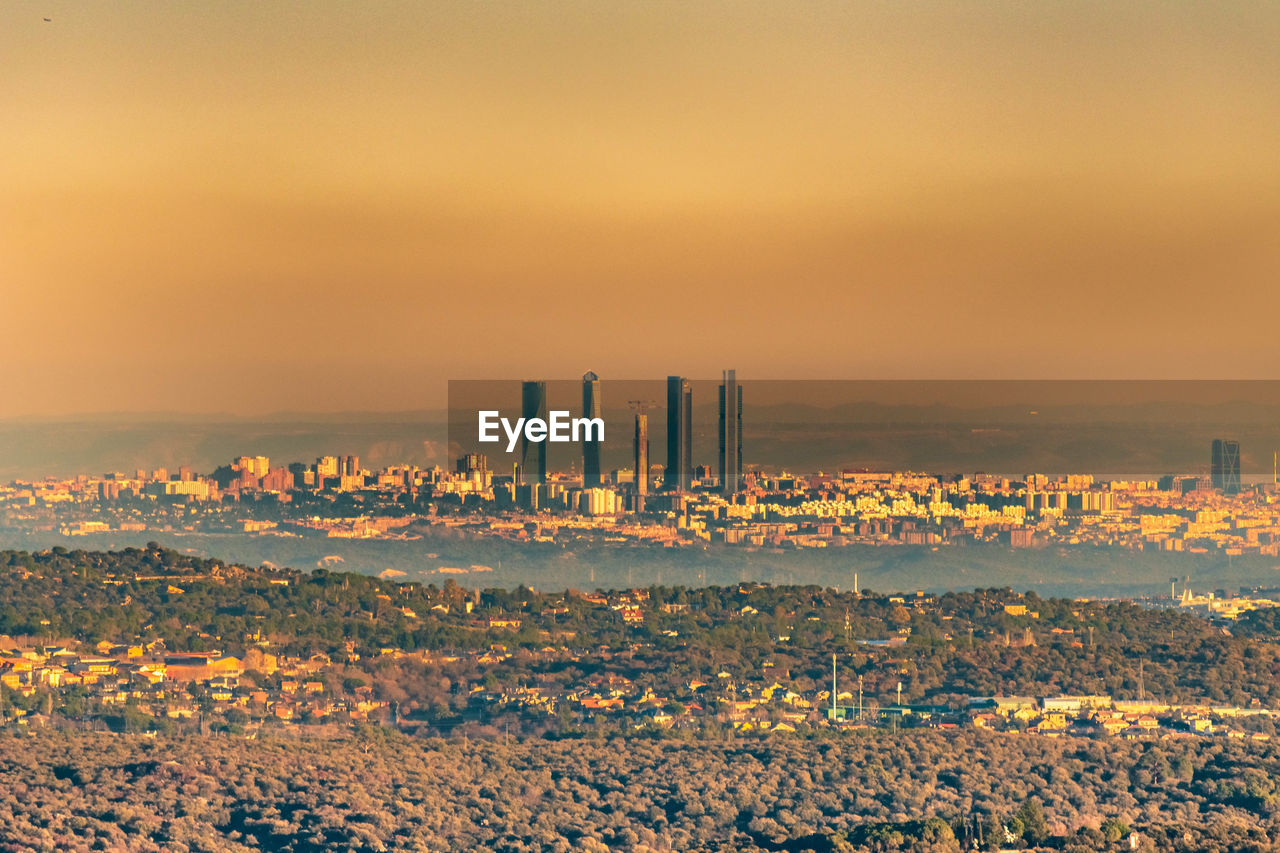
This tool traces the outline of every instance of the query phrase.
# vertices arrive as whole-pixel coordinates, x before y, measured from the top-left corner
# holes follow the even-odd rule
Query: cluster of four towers
[[[692,382],[687,377],[667,376],[667,454],[663,482],[664,490],[690,491],[694,480],[693,449],[693,405]],[[742,390],[736,379],[736,370],[724,370],[719,388],[718,449],[718,466],[720,489],[726,493],[737,493],[742,486]],[[632,401],[636,408],[633,453],[636,493],[641,496],[648,492],[649,454],[647,402]],[[602,441],[588,433],[589,437],[582,442],[583,488],[596,488],[603,484],[601,461]],[[522,384],[522,416],[526,418],[545,417],[547,406],[546,382],[525,380]],[[601,379],[593,372],[587,372],[582,379],[582,412],[584,418],[602,419]],[[537,482],[546,482],[546,443],[522,445],[521,468],[525,471],[536,470]],[[528,466],[530,452],[536,453],[535,469]]]

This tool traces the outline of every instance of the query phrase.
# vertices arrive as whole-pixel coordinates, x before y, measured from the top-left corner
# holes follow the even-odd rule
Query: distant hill
[[[446,461],[443,451],[446,431],[443,412],[271,416],[262,419],[107,416],[52,421],[22,420],[0,421],[0,479],[59,477],[165,467],[172,471],[185,464],[206,474],[239,454],[267,455],[276,463],[296,461],[313,462],[317,456],[336,454],[360,456],[362,465],[374,468],[392,464],[443,465]]]
[[[1221,436],[1240,441],[1245,481],[1272,478],[1274,453],[1280,449],[1280,382],[793,382],[744,380],[744,460],[746,465],[803,472],[857,468],[955,473],[1089,473],[1109,477],[1154,477],[1169,473],[1207,473],[1210,441]],[[204,473],[240,454],[266,455],[279,462],[308,461],[325,454],[356,454],[367,468],[392,464],[445,465],[465,450],[487,453],[492,470],[509,471],[512,461],[495,446],[476,442],[476,407],[492,406],[518,418],[518,384],[507,382],[451,383],[453,410],[306,414],[282,412],[255,418],[169,414],[131,415],[100,414],[59,420],[0,419],[0,480],[190,466]],[[654,381],[616,381],[604,385],[605,469],[631,466],[634,416],[628,400],[650,401],[650,460],[665,463],[665,387]],[[716,467],[718,457],[716,382],[694,382],[694,464]],[[579,413],[581,385],[563,380],[548,384],[549,405]],[[554,470],[580,470],[580,450],[572,443],[550,446],[549,463]]]

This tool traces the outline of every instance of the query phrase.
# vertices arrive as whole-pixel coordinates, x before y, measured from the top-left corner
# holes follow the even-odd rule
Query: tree
[[[1129,826],[1117,818],[1109,818],[1102,822],[1100,829],[1107,841],[1113,843],[1117,842],[1128,836],[1130,832]]]
[[[1039,845],[1049,837],[1047,822],[1041,801],[1036,797],[1031,797],[1025,801],[1015,814],[1014,819],[1021,825],[1021,837],[1032,845]]]

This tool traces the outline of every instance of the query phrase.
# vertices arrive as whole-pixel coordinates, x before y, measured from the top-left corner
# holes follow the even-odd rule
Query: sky
[[[0,5],[0,342],[0,417],[60,417],[89,412],[230,412],[405,410],[443,405],[449,378],[717,376],[728,366],[745,378],[1276,378],[1280,263],[1280,5],[1272,2],[1164,3],[1025,2],[462,2],[87,4],[51,0]]]

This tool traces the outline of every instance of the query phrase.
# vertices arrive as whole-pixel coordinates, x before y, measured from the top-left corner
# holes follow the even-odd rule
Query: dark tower
[[[722,491],[726,494],[736,494],[741,487],[742,449],[741,442],[742,420],[742,392],[737,382],[735,370],[725,370],[719,390],[719,418],[718,425],[719,447],[719,465]]]
[[[664,478],[666,488],[686,491],[691,487],[693,466],[692,461],[692,397],[690,380],[677,376],[669,376],[667,380],[667,460]]]
[[[600,460],[601,454],[600,441],[594,437],[594,430],[587,430],[582,444],[583,462],[583,488],[594,488],[601,486]],[[590,419],[601,418],[601,401],[598,375],[593,372],[587,372],[583,377],[583,417]]]
[[[1240,451],[1238,442],[1214,438],[1211,448],[1211,478],[1213,487],[1227,494],[1238,494],[1241,490]]]
[[[546,482],[547,468],[547,442],[530,442],[526,436],[522,435],[520,464],[521,478],[523,482],[538,485]],[[521,414],[524,419],[539,418],[545,422],[548,418],[548,412],[546,392],[546,383],[542,381],[523,381],[522,386],[522,401]],[[534,478],[530,478],[529,456],[531,444],[536,445],[536,467],[533,471]]]

